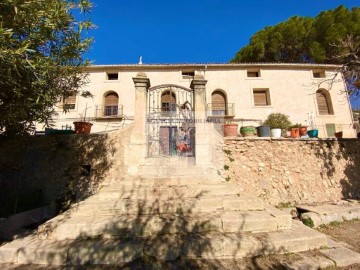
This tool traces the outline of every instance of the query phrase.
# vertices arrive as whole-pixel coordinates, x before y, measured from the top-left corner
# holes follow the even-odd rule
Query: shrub
[[[281,113],[270,113],[267,118],[263,123],[263,125],[271,126],[270,127],[270,128],[274,128],[287,129],[292,125],[289,119],[289,116],[286,115]]]

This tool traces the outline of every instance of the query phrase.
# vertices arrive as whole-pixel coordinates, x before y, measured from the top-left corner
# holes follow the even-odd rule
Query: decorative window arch
[[[176,112],[176,97],[175,93],[169,90],[165,91],[161,94],[161,112],[162,116],[170,116],[170,114],[172,114]]]
[[[333,108],[331,100],[331,97],[328,91],[324,89],[318,89],[316,93],[316,98],[318,109],[319,115],[329,115],[334,114]]]
[[[119,97],[117,93],[113,91],[109,92],[104,95],[104,115],[107,116],[114,116],[118,115],[118,111]]]
[[[226,95],[223,91],[219,90],[215,90],[212,94],[211,96],[212,108],[212,114],[213,116],[222,115],[227,115],[227,102]]]

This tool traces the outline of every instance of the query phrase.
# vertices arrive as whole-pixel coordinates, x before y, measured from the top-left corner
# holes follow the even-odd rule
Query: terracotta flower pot
[[[73,122],[76,135],[77,134],[90,134],[91,130],[91,128],[93,124],[88,122]]]
[[[293,138],[298,138],[300,137],[299,128],[291,128],[290,132],[290,136]]]
[[[224,135],[225,137],[236,136],[237,136],[237,134],[238,124],[225,124],[223,125]]]
[[[300,126],[299,131],[300,136],[304,136],[307,135],[307,127],[301,127]]]

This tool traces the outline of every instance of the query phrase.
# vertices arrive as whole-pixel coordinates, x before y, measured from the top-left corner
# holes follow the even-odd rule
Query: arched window
[[[114,92],[110,92],[105,95],[104,104],[104,115],[107,116],[114,116],[118,115],[118,105],[119,99],[118,94]]]
[[[226,109],[226,98],[225,94],[221,91],[217,91],[219,90],[213,92],[211,97],[212,103],[212,114],[213,116],[220,115],[225,115],[227,114]]]
[[[321,89],[316,92],[316,98],[318,107],[319,115],[325,115],[334,114],[333,108],[330,95],[326,90]]]
[[[161,111],[162,116],[167,117],[172,115],[175,114],[176,110],[176,98],[175,94],[171,91],[166,91],[162,93],[161,98]]]

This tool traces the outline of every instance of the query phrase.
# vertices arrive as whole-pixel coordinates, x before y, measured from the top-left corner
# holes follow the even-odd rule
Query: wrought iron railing
[[[234,103],[227,103],[225,107],[218,104],[216,104],[208,103],[207,106],[206,111],[207,109],[207,116],[216,117],[233,117],[235,116]]]
[[[106,106],[101,105],[97,105],[95,111],[95,118],[119,118],[123,117],[123,105],[119,105],[121,104],[117,105],[104,105]]]

